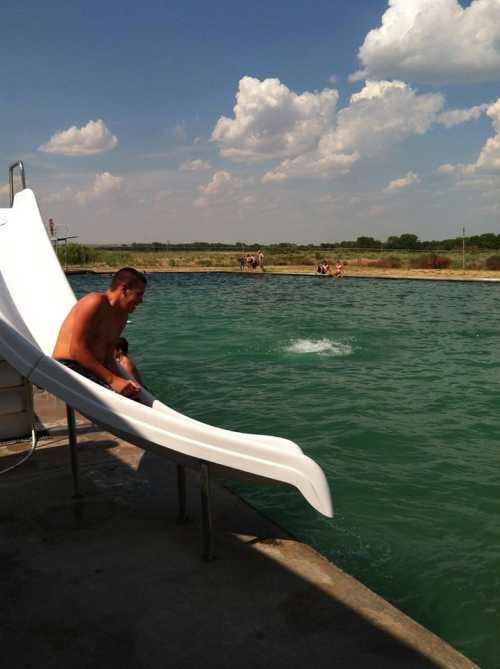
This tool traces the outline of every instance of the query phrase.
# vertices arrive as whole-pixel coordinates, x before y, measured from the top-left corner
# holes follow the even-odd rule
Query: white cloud
[[[349,148],[362,149],[372,154],[385,146],[396,142],[413,134],[423,134],[427,132],[444,106],[444,97],[439,94],[417,94],[408,84],[398,81],[391,82],[385,81],[367,81],[362,91],[352,96],[349,106],[339,112],[334,144],[336,149],[344,151]]]
[[[200,192],[205,195],[214,194],[221,191],[227,184],[232,183],[234,184],[235,180],[227,171],[222,170],[215,173],[212,178],[210,182],[205,186],[200,186]]]
[[[251,178],[244,181],[224,170],[220,170],[215,173],[207,184],[198,187],[199,194],[198,198],[194,201],[194,206],[198,208],[205,208],[215,206],[221,207],[229,205],[232,209],[256,205],[258,201],[255,193],[245,192],[245,187],[251,186],[253,182]]]
[[[289,89],[276,78],[261,80],[246,75],[240,81],[234,109],[234,118],[220,117],[212,134],[212,141],[219,143],[221,155],[239,162],[257,162],[272,159],[280,159],[298,155],[314,147],[325,130],[331,126],[335,117],[335,110],[338,99],[338,92],[332,89],[326,89],[318,93],[305,92],[299,95]]]
[[[206,207],[211,204],[223,202],[234,197],[236,191],[239,191],[241,185],[240,181],[228,172],[224,170],[220,170],[215,173],[210,181],[205,185],[199,186],[199,190],[200,196],[196,199],[194,203],[196,207]]]
[[[47,143],[40,146],[38,150],[43,152],[68,156],[84,156],[93,155],[109,151],[115,148],[119,144],[116,136],[112,135],[101,119],[94,121],[89,121],[86,125],[79,128],[73,126],[66,130],[54,134]]]
[[[476,120],[487,110],[489,105],[485,103],[485,104],[476,105],[468,109],[450,110],[441,113],[438,117],[437,121],[448,128],[464,123],[470,120]]]
[[[209,161],[198,159],[187,161],[182,163],[179,167],[179,171],[188,172],[198,172],[210,170],[213,167]]]
[[[363,89],[357,93],[356,93],[351,96],[351,103],[358,102],[362,100],[368,100],[382,98],[386,95],[387,92],[394,91],[403,91],[409,87],[405,82],[399,81],[385,81],[367,80],[364,85]]]
[[[115,176],[107,172],[97,173],[94,182],[90,190],[78,192],[76,198],[79,204],[83,205],[99,199],[107,194],[119,191],[122,187],[123,183],[123,178],[119,176]]]
[[[389,0],[389,6],[382,18],[382,25],[368,33],[357,55],[364,69],[351,76],[351,81],[368,78],[379,79],[399,79],[431,83],[470,83],[480,81],[500,81],[500,0],[473,0],[465,10],[457,0]]]
[[[491,169],[495,170],[500,169],[500,97],[495,103],[489,106],[486,113],[492,119],[494,128],[496,133],[493,137],[489,138],[482,149],[476,164],[477,169]]]
[[[494,103],[486,107],[486,113],[492,120],[495,134],[487,140],[481,150],[476,162],[469,164],[444,164],[439,167],[438,172],[444,174],[455,174],[461,176],[472,175],[479,172],[500,170],[500,98]]]
[[[472,175],[476,170],[475,164],[468,165],[460,163],[458,164],[443,164],[438,168],[437,172],[440,174],[444,174],[462,176]]]
[[[276,168],[265,173],[262,178],[263,183],[281,182],[290,178],[315,176],[338,175],[347,174],[350,170],[353,164],[359,160],[360,156],[358,152],[354,152],[349,154],[336,153],[330,153],[326,146],[328,142],[324,142],[324,146],[320,146],[318,150],[290,160],[285,160]]]
[[[384,191],[388,193],[404,189],[409,187],[415,184],[420,183],[420,177],[416,173],[409,171],[406,176],[396,179],[390,182]]]
[[[315,149],[293,159],[285,160],[276,168],[267,172],[263,178],[264,182],[281,181],[293,176],[300,176],[344,174],[350,171],[353,164],[362,159],[372,157],[391,146],[413,134],[425,134],[436,120],[444,105],[444,97],[438,94],[417,94],[404,82],[367,81],[363,89],[352,96],[349,105],[338,112],[336,125],[329,128],[320,138]]]
[[[443,174],[452,174],[456,173],[458,165],[449,164],[448,162],[448,164],[444,164],[440,165],[437,171],[438,173]]]

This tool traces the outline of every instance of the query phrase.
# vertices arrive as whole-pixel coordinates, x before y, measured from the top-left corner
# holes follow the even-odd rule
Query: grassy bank
[[[283,270],[298,268],[314,270],[317,263],[325,258],[333,265],[339,256],[344,263],[347,271],[365,269],[372,271],[392,269],[401,270],[426,269],[431,270],[463,270],[463,259],[461,251],[439,252],[420,252],[343,249],[341,253],[337,251],[326,251],[320,248],[304,252],[268,252],[264,247],[265,265],[268,269]],[[239,259],[242,254],[235,251],[157,251],[139,252],[115,250],[105,250],[71,243],[67,249],[60,247],[58,252],[61,263],[69,268],[75,267],[111,270],[127,265],[152,271],[164,271],[212,269],[234,270],[240,268]],[[500,270],[500,256],[493,251],[475,251],[465,253],[465,271]]]

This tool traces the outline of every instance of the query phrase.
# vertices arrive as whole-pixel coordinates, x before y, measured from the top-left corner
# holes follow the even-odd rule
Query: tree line
[[[239,242],[233,243],[211,242],[170,243],[158,242],[147,243],[135,242],[130,244],[112,245],[99,245],[99,249],[114,251],[136,251],[140,252],[163,251],[239,251],[243,253],[255,252],[259,247],[265,248],[269,251],[284,252],[303,251],[319,249],[394,250],[442,250],[449,251],[462,248],[463,242],[462,237],[439,240],[420,240],[416,234],[405,233],[399,236],[389,236],[385,242],[368,236],[359,236],[354,240],[313,244],[299,244],[284,242],[269,244],[263,244]],[[500,234],[487,233],[479,235],[469,236],[464,240],[469,251],[473,249],[481,250],[500,249]]]

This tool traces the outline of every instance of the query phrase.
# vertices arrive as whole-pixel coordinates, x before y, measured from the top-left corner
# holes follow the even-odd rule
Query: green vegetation
[[[487,270],[500,270],[500,254],[492,254],[492,249],[500,248],[500,235],[488,234],[466,239],[464,256],[462,250],[463,240],[460,238],[438,242],[420,242],[416,235],[405,234],[398,237],[391,237],[384,243],[369,237],[359,237],[353,242],[341,242],[337,244],[299,245],[288,243],[261,245],[265,255],[265,267],[278,269],[314,267],[317,263],[325,258],[333,265],[339,256],[346,265],[353,267],[394,268],[446,269]],[[58,255],[62,264],[69,267],[92,267],[104,269],[113,269],[128,265],[148,270],[205,269],[235,270],[240,267],[239,259],[256,251],[260,245],[247,245],[242,243],[237,245],[200,243],[186,244],[163,244],[156,242],[152,244],[136,244],[116,246],[87,246],[73,243],[57,247]]]
[[[419,256],[410,260],[410,265],[412,268],[425,269],[445,269],[450,267],[452,261],[451,258],[439,256],[435,254],[423,254]]]
[[[486,267],[488,270],[492,270],[496,271],[500,270],[500,255],[493,255],[486,259]]]

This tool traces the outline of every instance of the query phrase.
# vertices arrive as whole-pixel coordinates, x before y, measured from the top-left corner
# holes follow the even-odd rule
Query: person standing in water
[[[115,346],[115,358],[126,371],[139,383],[143,386],[143,383],[139,372],[135,364],[128,354],[129,347],[128,340],[124,337],[119,337]]]

